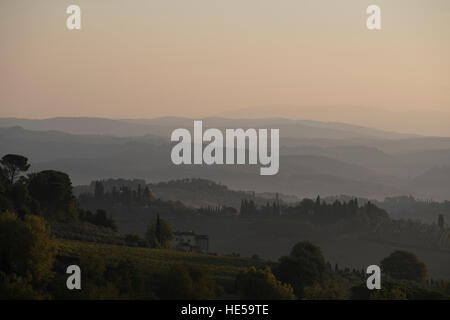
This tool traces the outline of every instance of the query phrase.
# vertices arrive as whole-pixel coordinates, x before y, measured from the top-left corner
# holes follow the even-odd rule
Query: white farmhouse
[[[209,235],[198,235],[191,231],[183,231],[185,232],[178,231],[174,232],[174,237],[172,241],[172,247],[178,250],[198,252],[207,253],[209,249]]]

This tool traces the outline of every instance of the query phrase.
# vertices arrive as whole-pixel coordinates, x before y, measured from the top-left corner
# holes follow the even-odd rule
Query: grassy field
[[[225,286],[233,284],[236,276],[239,272],[250,266],[261,267],[267,264],[262,261],[252,259],[235,257],[221,256],[178,251],[166,249],[156,249],[94,243],[69,240],[59,239],[55,239],[55,245],[57,249],[58,255],[79,258],[83,256],[91,257],[96,256],[101,259],[107,264],[114,264],[120,261],[128,260],[133,262],[136,266],[139,272],[148,277],[160,274],[167,270],[170,265],[176,263],[184,263],[196,266],[209,272],[214,279],[219,283]]]

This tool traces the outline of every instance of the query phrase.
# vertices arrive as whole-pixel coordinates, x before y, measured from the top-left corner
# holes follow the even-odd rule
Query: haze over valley
[[[136,120],[114,120],[102,118],[57,118],[38,120],[0,118],[0,145],[3,150],[28,156],[34,163],[32,170],[52,168],[69,173],[74,184],[86,184],[95,179],[116,178],[138,178],[153,182],[184,178],[203,178],[223,183],[235,189],[262,192],[279,192],[300,197],[320,195],[324,196],[349,195],[377,199],[398,195],[411,195],[424,199],[447,200],[450,194],[450,163],[450,137],[431,137],[399,133],[347,124],[277,118],[261,119],[243,119],[209,118],[203,119],[204,128],[280,128],[280,171],[275,177],[258,176],[258,166],[200,166],[196,165],[174,166],[170,159],[170,134],[176,128],[186,128],[192,131],[193,119],[168,117],[163,118]]]

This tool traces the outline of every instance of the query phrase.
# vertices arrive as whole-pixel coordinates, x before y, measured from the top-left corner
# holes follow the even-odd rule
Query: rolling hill
[[[385,197],[406,194],[448,199],[448,180],[435,178],[433,183],[425,183],[419,178],[436,165],[449,165],[450,138],[408,136],[350,125],[321,123],[310,121],[294,121],[283,119],[234,120],[218,118],[209,118],[207,127],[281,127],[280,171],[276,176],[266,177],[259,175],[259,165],[245,166],[176,166],[171,163],[170,156],[171,147],[168,136],[172,128],[183,127],[191,129],[193,120],[184,118],[163,118],[147,120],[118,120],[83,118],[55,118],[46,120],[0,119],[0,147],[4,153],[16,153],[28,156],[33,165],[31,170],[58,169],[70,174],[74,184],[86,184],[95,179],[122,178],[140,178],[152,183],[185,178],[203,178],[222,183],[235,189],[262,192],[279,192],[294,196],[338,195],[343,194],[380,199]],[[17,123],[34,127],[39,130],[31,130],[16,126],[1,127]],[[123,136],[105,134],[115,130],[115,125]],[[48,128],[58,128],[65,131],[49,131]],[[66,131],[82,132],[86,134],[73,134]],[[144,135],[133,136],[138,133]]]

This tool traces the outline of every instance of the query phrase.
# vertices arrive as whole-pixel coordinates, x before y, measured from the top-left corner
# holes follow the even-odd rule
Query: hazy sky
[[[172,115],[195,117],[219,114],[230,110],[265,105],[336,105],[369,106],[392,111],[428,110],[450,112],[450,0],[370,0],[330,0],[278,0],[150,0],[134,1],[100,0],[46,1],[0,0],[0,116],[36,118],[59,116],[101,116],[115,118],[138,118]],[[82,31],[66,30],[66,6],[77,3],[82,9]],[[369,4],[378,4],[382,11],[382,31],[369,31],[366,27],[366,9]]]

